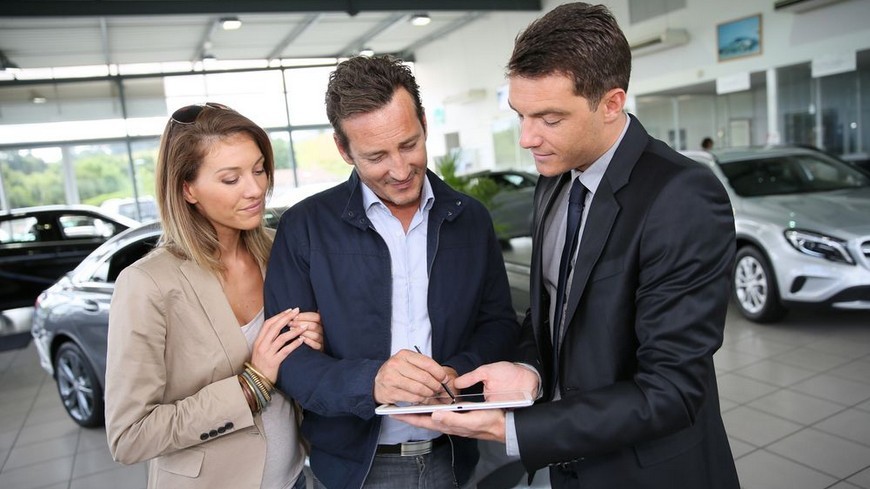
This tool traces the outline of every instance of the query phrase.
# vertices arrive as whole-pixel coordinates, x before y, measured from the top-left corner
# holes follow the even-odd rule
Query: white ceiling
[[[60,2],[32,1],[26,2],[0,2],[0,50],[8,60],[24,69],[74,66],[199,61],[206,52],[221,60],[267,60],[293,58],[332,58],[354,55],[364,48],[370,48],[376,53],[392,53],[411,58],[415,49],[461,28],[474,29],[476,21],[492,10],[540,10],[540,2],[523,0],[454,2],[445,0],[436,4],[466,4],[453,10],[416,10],[417,4],[433,4],[437,2],[399,2],[356,0],[355,4],[398,4],[403,10],[360,11],[352,15],[336,8],[331,11],[289,11],[311,2],[263,2],[243,1],[229,2],[243,11],[199,12],[194,10],[227,2],[177,2],[155,1],[150,2],[78,0]],[[187,4],[185,13],[122,15],[76,15],[75,6],[81,6],[81,13],[105,9],[112,14],[111,6],[152,4],[138,11],[151,11],[156,5]],[[218,25],[218,20],[229,15],[237,17],[243,22],[240,30],[224,31]],[[422,27],[410,25],[410,16],[417,12],[427,12],[432,22]],[[283,11],[270,12],[256,11],[281,3]],[[315,6],[331,6],[334,2],[312,2]],[[61,11],[65,16],[52,15]],[[33,5],[46,7],[37,10]]]

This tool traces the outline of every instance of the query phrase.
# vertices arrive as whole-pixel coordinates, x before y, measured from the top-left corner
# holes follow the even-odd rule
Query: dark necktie
[[[572,258],[577,247],[579,229],[583,212],[587,190],[577,177],[574,180],[570,190],[567,217],[566,234],[561,257],[557,287],[556,305],[552,327],[553,340],[554,376],[558,376],[559,360],[559,341],[561,334],[561,325],[563,312],[567,298],[567,283],[572,267]]]

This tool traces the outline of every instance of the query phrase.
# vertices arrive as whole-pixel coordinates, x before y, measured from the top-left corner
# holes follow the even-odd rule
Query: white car
[[[711,151],[688,151],[683,154],[708,166],[723,182],[730,196],[735,216],[737,253],[732,279],[733,297],[741,313],[750,320],[758,322],[773,322],[782,318],[792,304],[814,304],[846,309],[870,309],[870,177],[849,164],[816,150],[793,147],[773,147],[769,148]]]
[[[150,222],[158,219],[159,217],[156,201],[150,196],[141,196],[138,201],[138,212],[137,214],[136,200],[130,197],[126,198],[111,198],[101,203],[100,207],[106,211],[124,216],[138,221],[142,223]]]

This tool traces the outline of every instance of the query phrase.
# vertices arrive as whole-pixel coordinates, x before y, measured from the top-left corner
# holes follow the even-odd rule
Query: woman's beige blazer
[[[249,347],[216,276],[188,260],[180,260],[161,247],[126,269],[118,277],[110,311],[106,381],[106,425],[109,447],[114,459],[127,465],[149,459],[148,488],[184,489],[189,488],[259,488],[264,467],[266,444],[260,416],[252,415],[236,377],[249,357]]]

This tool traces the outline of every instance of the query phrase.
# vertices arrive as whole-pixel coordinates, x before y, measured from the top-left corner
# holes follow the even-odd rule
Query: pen
[[[444,389],[453,401],[457,400],[456,399],[455,395],[450,390],[445,382],[440,383]],[[422,352],[419,347],[415,345],[414,347],[417,352],[421,354],[422,354]]]

